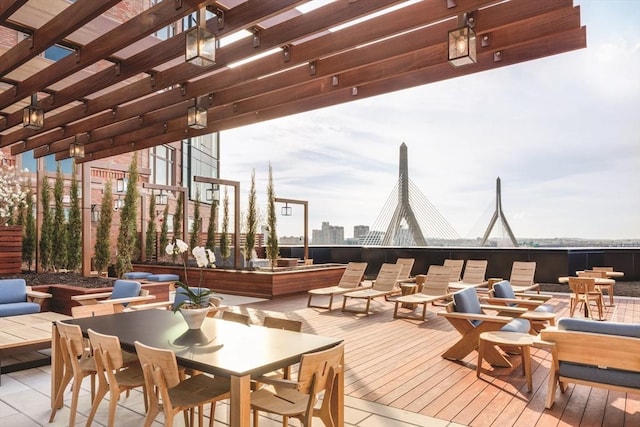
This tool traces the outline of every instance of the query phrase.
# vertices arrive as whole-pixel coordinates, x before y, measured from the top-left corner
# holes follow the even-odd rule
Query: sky
[[[398,181],[399,146],[404,142],[408,148],[410,180],[462,238],[482,237],[495,207],[496,177],[501,179],[503,211],[516,238],[640,239],[640,0],[573,0],[581,9],[581,23],[587,27],[587,48],[506,67],[221,132],[220,178],[241,181],[241,210],[246,209],[251,173],[255,169],[258,204],[262,219],[266,217],[268,168],[271,163],[276,197],[305,200],[309,202],[309,235],[324,222],[344,227],[345,237],[352,237],[354,225],[373,225]],[[291,217],[278,216],[278,236],[301,236],[303,232],[303,207],[294,205]]]

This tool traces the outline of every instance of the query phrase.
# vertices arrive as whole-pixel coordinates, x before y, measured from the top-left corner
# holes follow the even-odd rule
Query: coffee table
[[[476,373],[477,377],[480,377],[481,366],[487,346],[496,346],[516,347],[520,349],[521,353],[523,372],[527,380],[528,391],[532,392],[532,380],[531,367],[530,348],[533,344],[534,336],[525,333],[499,331],[485,332],[480,334],[479,338],[478,357]]]

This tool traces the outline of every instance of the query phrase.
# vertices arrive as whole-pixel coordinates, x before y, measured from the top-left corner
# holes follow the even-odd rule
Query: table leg
[[[244,376],[231,376],[230,379],[230,427],[250,427],[250,378],[249,374]]]
[[[344,354],[342,358],[340,373],[338,373],[337,380],[334,384],[331,403],[331,407],[332,417],[337,427],[344,427]]]
[[[523,345],[521,348],[522,362],[524,374],[527,380],[528,392],[532,392],[532,377],[531,368],[530,347],[527,345]]]
[[[57,404],[56,398],[59,387],[62,380],[64,361],[63,362],[60,346],[60,337],[55,322],[52,326],[51,355],[51,408],[54,409]]]

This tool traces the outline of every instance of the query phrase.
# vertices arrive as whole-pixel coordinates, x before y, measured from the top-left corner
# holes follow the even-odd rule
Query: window
[[[175,157],[175,150],[171,147],[163,145],[154,147],[149,150],[151,171],[150,182],[163,185],[175,185],[174,167]]]
[[[183,141],[183,146],[182,150],[183,156],[183,165],[187,165],[183,169],[183,181],[184,185],[189,187],[189,198],[194,201],[199,187],[201,201],[207,202],[205,199],[206,189],[211,188],[211,184],[199,183],[195,183],[192,177],[197,176],[219,178],[219,134],[215,133],[189,139]]]
[[[31,172],[35,172],[37,169],[37,160],[33,156],[33,150],[26,152],[21,154],[21,169],[27,169]],[[45,165],[45,170],[49,172],[55,172],[57,169],[57,161],[55,160],[55,156],[56,155],[52,154],[44,157]],[[71,174],[73,166],[73,161],[71,158],[60,161],[61,167],[62,172],[66,174]]]
[[[73,50],[69,48],[58,45],[54,45],[44,50],[44,57],[53,61],[57,61],[73,53]]]

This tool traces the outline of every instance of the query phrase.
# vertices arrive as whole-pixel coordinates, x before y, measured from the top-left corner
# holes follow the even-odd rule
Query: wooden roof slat
[[[177,8],[173,2],[161,2],[154,6],[86,45],[75,55],[70,55],[53,63],[44,70],[30,77],[19,84],[14,91],[9,90],[0,94],[0,109],[4,108],[11,103],[23,98],[79,70],[88,66],[155,31],[192,12],[205,3],[201,0],[182,0],[182,7]]]
[[[12,14],[25,4],[29,0],[0,0],[0,22],[7,20]]]
[[[104,0],[99,2],[91,2],[81,1],[71,4],[63,11],[37,30],[29,37],[16,44],[3,55],[3,60],[0,64],[0,75],[3,75],[12,70],[18,67],[56,43],[56,41],[62,39],[94,18],[102,14],[112,6],[120,2],[120,0]]]

